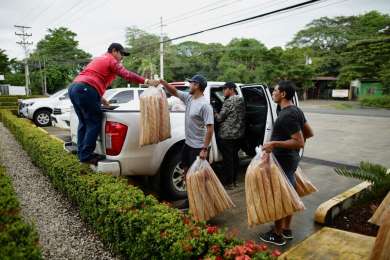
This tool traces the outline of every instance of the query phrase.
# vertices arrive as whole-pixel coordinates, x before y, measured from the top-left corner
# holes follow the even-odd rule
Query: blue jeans
[[[78,149],[77,153],[80,161],[82,162],[87,161],[93,158],[93,153],[96,147],[97,138],[101,130],[102,123],[101,98],[96,89],[84,83],[72,83],[68,90],[70,99],[73,105],[79,121],[78,130],[78,139],[77,143]]]

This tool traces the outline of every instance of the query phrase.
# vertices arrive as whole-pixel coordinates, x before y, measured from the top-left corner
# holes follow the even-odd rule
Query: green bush
[[[386,95],[382,96],[366,96],[359,98],[359,101],[362,106],[376,107],[383,108],[389,108],[390,110],[390,95]]]
[[[0,107],[13,106],[17,106],[17,102],[6,102],[0,101]]]
[[[218,230],[214,227],[209,227],[204,223],[196,223],[187,215],[182,213],[178,210],[160,203],[151,195],[145,196],[141,190],[135,187],[128,185],[125,179],[118,178],[105,174],[99,174],[92,172],[88,166],[79,163],[76,157],[64,151],[61,143],[38,129],[29,123],[14,116],[8,111],[0,110],[0,118],[13,134],[30,156],[33,162],[47,174],[55,187],[64,192],[79,208],[81,216],[93,227],[110,248],[129,259],[188,259],[200,257],[221,257],[230,249],[243,242],[223,230]],[[273,257],[268,251],[264,251],[261,259],[272,259]],[[234,259],[233,255],[223,257],[225,259]]]
[[[38,236],[33,226],[25,223],[22,219],[19,213],[19,203],[12,186],[11,179],[6,175],[5,170],[1,165],[0,168],[0,259],[42,259],[42,256],[40,248],[38,244]]]
[[[15,104],[17,103],[18,98],[16,97],[4,96],[0,96],[0,102],[11,102]]]

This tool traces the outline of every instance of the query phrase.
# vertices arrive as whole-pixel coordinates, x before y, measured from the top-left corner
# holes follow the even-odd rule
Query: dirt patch
[[[334,220],[332,227],[348,231],[371,236],[376,236],[378,231],[379,227],[375,225],[368,222],[368,221],[372,216],[379,205],[381,200],[363,204],[359,205],[356,205],[350,208],[343,211],[338,214]]]

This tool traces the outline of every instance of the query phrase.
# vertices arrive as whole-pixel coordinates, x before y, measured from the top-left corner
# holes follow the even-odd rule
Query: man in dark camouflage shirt
[[[219,148],[223,157],[225,179],[224,177],[225,184],[227,189],[232,189],[236,184],[236,179],[239,168],[239,163],[238,152],[240,148],[240,144],[245,132],[245,104],[243,98],[236,94],[236,85],[232,82],[226,82],[224,86],[223,85],[225,100],[219,114],[215,114],[216,120],[219,124],[219,128],[218,135],[220,139]]]

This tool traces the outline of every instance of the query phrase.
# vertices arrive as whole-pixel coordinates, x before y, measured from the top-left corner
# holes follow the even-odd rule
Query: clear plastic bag
[[[303,172],[299,165],[295,173],[296,185],[296,190],[299,196],[302,197],[306,196],[310,194],[318,191],[318,190],[312,183],[304,173]]]
[[[376,237],[375,242],[370,255],[369,260],[389,260],[390,258],[390,250],[389,252],[390,244],[390,209],[388,206],[388,208],[384,210],[383,214],[380,221],[380,227],[378,231],[378,233]]]
[[[247,208],[248,222],[249,226],[266,223],[280,219],[293,214],[295,212],[300,211],[305,209],[304,204],[291,184],[288,180],[283,171],[272,154],[261,151],[261,149],[257,149],[257,154],[252,160],[246,172],[245,181],[245,188]]]
[[[140,132],[139,145],[141,146],[150,144],[154,144],[162,141],[171,137],[171,133],[170,118],[168,104],[165,92],[161,87],[150,87],[141,94],[140,99]]]
[[[186,182],[190,211],[195,221],[206,221],[227,209],[235,206],[221,183],[208,162],[197,157],[196,161],[192,165],[189,170],[186,177]]]
[[[375,211],[373,215],[368,221],[369,222],[374,224],[380,226],[382,218],[382,216],[384,213],[386,209],[390,209],[390,192],[388,192],[386,196],[383,200],[379,206]]]

